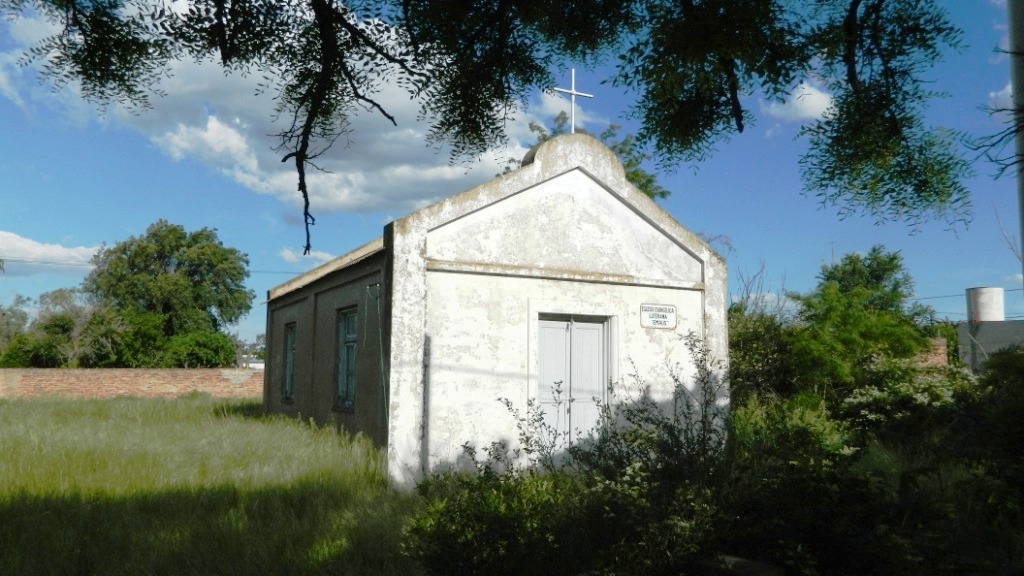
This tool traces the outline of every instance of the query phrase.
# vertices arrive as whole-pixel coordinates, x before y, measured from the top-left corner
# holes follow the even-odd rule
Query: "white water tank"
[[[1004,289],[997,287],[974,287],[966,290],[968,319],[970,323],[987,322],[1000,322],[1005,320],[1004,303]]]

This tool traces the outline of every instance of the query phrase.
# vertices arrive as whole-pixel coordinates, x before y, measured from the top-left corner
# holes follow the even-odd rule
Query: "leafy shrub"
[[[406,550],[432,574],[681,574],[706,552],[715,513],[709,481],[718,471],[724,448],[724,409],[718,402],[722,388],[719,368],[702,342],[690,337],[686,342],[698,368],[692,393],[677,377],[671,406],[663,407],[643,393],[602,407],[599,427],[587,440],[563,447],[531,403],[524,414],[513,411],[519,422],[520,452],[511,452],[501,443],[492,444],[481,461],[472,446],[465,449],[477,465],[476,475],[437,475],[420,486],[431,503],[407,528]],[[643,382],[637,379],[636,388],[643,390]]]
[[[716,488],[721,510],[716,529],[719,547],[729,553],[776,563],[784,567],[787,574],[813,575],[835,573],[828,568],[833,564],[864,567],[862,557],[865,521],[877,507],[876,500],[865,483],[850,481],[845,472],[855,453],[850,432],[830,416],[823,400],[809,393],[789,399],[753,397],[741,406],[734,407],[731,419],[731,450],[728,473]],[[850,574],[871,572],[851,570]]]
[[[674,397],[659,404],[644,393],[620,394],[613,405],[602,406],[602,425],[587,441],[561,447],[531,405],[520,416],[520,453],[496,443],[480,458],[467,448],[477,466],[476,474],[435,476],[421,487],[431,503],[406,531],[406,551],[433,574],[689,574],[695,560],[726,554],[777,564],[793,576],[996,573],[1024,562],[1024,452],[1024,350],[995,355],[979,384],[958,368],[920,368],[910,360],[877,353],[857,365],[856,385],[842,390],[823,385],[780,396],[752,386],[732,407],[728,418],[717,401],[724,384],[706,349],[692,338],[688,343],[698,368],[693,387],[676,380]],[[642,392],[647,385],[638,377],[634,387]]]
[[[219,332],[206,332],[202,331],[173,336],[170,340],[166,353],[166,363],[171,366],[187,368],[216,367],[232,365],[235,360],[235,348],[229,337]]]
[[[977,385],[971,374],[963,369],[954,367],[920,367],[913,360],[876,357],[863,370],[858,385],[842,402],[839,407],[840,415],[863,430],[877,432],[881,430],[897,427],[904,429],[908,426],[933,427],[942,417],[950,417],[960,403],[977,393]]]
[[[32,358],[34,350],[36,347],[36,338],[29,334],[25,333],[21,333],[14,336],[0,357],[0,367],[9,368],[23,368],[32,366]]]
[[[420,486],[421,493],[431,499],[428,507],[407,526],[404,549],[427,568],[430,574],[473,575],[534,575],[579,573],[583,564],[584,548],[570,545],[568,539],[574,526],[572,478],[564,475],[543,475],[531,472],[502,474],[483,472],[475,476],[451,474],[441,475]]]
[[[728,311],[729,351],[730,352],[729,377],[732,399],[741,401],[749,395],[772,393],[790,395],[797,392],[795,378],[790,361],[791,356],[789,351],[791,328],[778,314],[743,304],[732,304]]]
[[[0,358],[0,366],[12,368],[52,368],[59,367],[63,364],[63,360],[60,347],[61,341],[59,337],[43,333],[22,333],[15,336]]]

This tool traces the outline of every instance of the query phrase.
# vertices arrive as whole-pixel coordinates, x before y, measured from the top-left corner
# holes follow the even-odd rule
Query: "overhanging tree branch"
[[[760,94],[784,99],[801,78],[817,78],[837,102],[828,116],[804,131],[812,146],[802,162],[807,190],[849,211],[914,222],[934,215],[958,217],[966,205],[965,166],[958,143],[946,131],[924,125],[922,109],[931,96],[919,75],[948,48],[957,46],[960,33],[934,0],[833,0],[817,2],[726,0],[669,3],[661,0],[581,0],[568,3],[507,0],[500,2],[456,2],[441,0],[189,0],[187,11],[168,10],[164,0],[0,0],[0,13],[13,16],[33,8],[57,25],[59,32],[31,48],[28,60],[38,60],[57,85],[80,79],[87,98],[144,104],[174,60],[218,58],[225,71],[260,70],[278,90],[275,114],[290,121],[276,148],[295,168],[306,228],[305,252],[311,251],[309,163],[347,130],[352,105],[378,113],[395,125],[399,121],[373,94],[384,81],[393,80],[421,102],[421,117],[430,123],[426,144],[450,144],[453,157],[473,156],[503,141],[511,109],[553,83],[551,69],[568,59],[596,63],[619,57],[613,84],[631,89],[639,98],[631,113],[642,122],[636,141],[666,167],[704,160],[717,144],[746,129],[753,117],[743,106],[744,99]]]

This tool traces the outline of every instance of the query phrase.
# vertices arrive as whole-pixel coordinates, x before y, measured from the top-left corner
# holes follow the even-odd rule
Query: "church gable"
[[[677,238],[654,223],[634,206],[604,186],[584,170],[574,169],[495,202],[431,230],[427,234],[426,255],[435,268],[491,267],[498,273],[567,276],[579,276],[616,282],[692,286],[703,281],[703,262],[682,244],[691,238]]]

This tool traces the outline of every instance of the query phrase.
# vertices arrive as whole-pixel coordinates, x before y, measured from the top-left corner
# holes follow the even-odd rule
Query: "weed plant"
[[[612,388],[613,403],[600,404],[599,425],[575,443],[569,443],[568,436],[547,424],[536,403],[528,402],[525,411],[518,411],[509,400],[502,400],[517,422],[519,444],[514,449],[499,440],[479,450],[466,444],[463,451],[476,465],[476,474],[439,473],[419,485],[430,504],[406,527],[405,549],[433,575],[523,576],[557,574],[609,574],[624,575],[686,574],[705,556],[713,536],[711,530],[716,512],[709,486],[719,473],[718,466],[726,448],[723,396],[722,366],[696,336],[690,335],[683,341],[698,369],[690,386],[674,373],[672,398],[657,400],[648,395],[648,386],[638,374],[621,396]]]
[[[519,424],[519,448],[513,449],[500,441],[478,450],[466,445],[466,453],[476,464],[475,473],[436,474],[418,487],[430,501],[406,529],[405,548],[431,575],[544,576],[551,574],[679,575],[712,573],[722,554],[775,564],[786,573],[800,576],[1024,574],[1024,497],[1022,477],[1024,349],[997,356],[979,386],[955,369],[918,368],[897,358],[863,368],[864,385],[831,408],[829,400],[808,390],[789,395],[759,394],[754,386],[725,413],[718,401],[725,382],[703,343],[691,337],[685,341],[697,370],[691,386],[675,378],[672,402],[658,402],[643,394],[618,398],[603,407],[601,422],[590,436],[568,446],[531,403],[523,413],[506,404]]]
[[[415,497],[387,491],[383,456],[369,441],[291,419],[263,416],[258,404],[194,396],[173,400],[131,399],[95,400],[46,399],[0,401],[0,573],[52,575],[335,574],[414,574],[417,568],[398,554],[401,525],[419,504]]]

